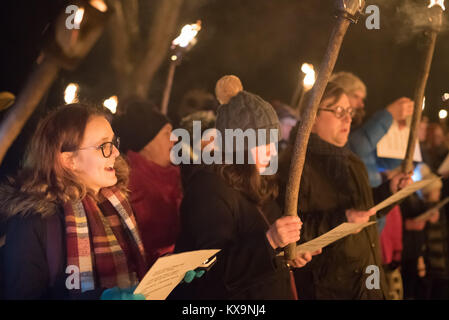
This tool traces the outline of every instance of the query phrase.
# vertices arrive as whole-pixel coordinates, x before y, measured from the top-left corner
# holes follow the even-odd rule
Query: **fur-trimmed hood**
[[[43,198],[42,195],[26,193],[19,190],[10,183],[0,184],[0,222],[3,222],[16,215],[20,215],[24,216],[32,214],[37,214],[43,217],[49,216],[58,212],[59,205],[56,203]]]

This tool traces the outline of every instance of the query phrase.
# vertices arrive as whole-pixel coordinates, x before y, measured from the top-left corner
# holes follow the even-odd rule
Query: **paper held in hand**
[[[441,175],[445,175],[449,174],[449,152],[448,154],[439,167],[437,171],[438,174]]]
[[[393,122],[388,131],[377,144],[377,157],[383,158],[404,159],[406,154],[407,147],[410,130],[410,125],[408,120],[407,126],[401,129],[397,121],[393,121]],[[413,160],[421,163],[422,159],[419,143],[417,140],[414,152]]]
[[[403,199],[417,191],[425,187],[430,184],[439,179],[442,179],[439,177],[438,177],[430,179],[426,179],[413,183],[399,191],[383,201],[372,208],[376,211],[378,211],[389,206],[389,205],[393,204],[398,201]]]
[[[429,219],[434,213],[435,211],[440,209],[446,205],[449,201],[449,197],[446,197],[445,199],[441,201],[433,207],[429,209],[423,213],[413,219],[415,221],[425,221]]]
[[[301,253],[308,252],[314,252],[325,247],[334,242],[354,233],[358,230],[366,227],[376,223],[376,221],[372,221],[364,223],[343,223],[324,234],[314,239],[300,245],[296,247],[296,251],[297,255]]]
[[[150,269],[136,288],[133,294],[143,294],[146,298],[146,300],[165,300],[171,292],[184,278],[186,272],[201,267],[206,267],[210,264],[208,260],[219,252],[220,250],[214,249],[209,250],[203,250],[193,251],[170,255],[159,258]]]

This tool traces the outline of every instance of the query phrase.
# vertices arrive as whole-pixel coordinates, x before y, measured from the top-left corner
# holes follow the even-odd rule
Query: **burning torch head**
[[[365,0],[336,0],[336,6],[339,13],[342,14],[353,23],[357,23],[359,15],[363,14],[363,10],[365,5]]]
[[[427,13],[431,28],[436,31],[439,32],[441,28],[443,22],[443,18],[442,14],[445,9],[444,0],[430,0],[430,3],[428,7]]]

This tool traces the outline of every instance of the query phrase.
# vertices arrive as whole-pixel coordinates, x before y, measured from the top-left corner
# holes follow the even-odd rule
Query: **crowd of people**
[[[179,110],[179,119],[172,121],[148,100],[132,99],[121,105],[117,116],[104,109],[78,103],[57,107],[41,120],[29,143],[20,171],[14,176],[5,177],[0,184],[1,262],[0,279],[2,299],[152,299],[132,292],[158,258],[168,254],[205,249],[220,249],[214,265],[206,272],[191,273],[173,290],[168,299],[252,300],[257,299],[449,299],[449,248],[448,221],[445,208],[435,210],[425,222],[414,219],[447,196],[446,179],[439,180],[405,199],[377,212],[369,208],[412,183],[412,172],[403,173],[400,168],[402,159],[380,158],[376,147],[394,123],[405,130],[407,118],[413,113],[413,101],[403,96],[364,121],[367,88],[361,79],[349,72],[341,72],[333,75],[322,97],[309,140],[298,200],[298,216],[283,216],[285,197],[296,134],[302,120],[295,109],[278,101],[267,102],[258,95],[245,90],[237,76],[224,76],[217,82],[215,96],[209,95],[198,104],[193,99]],[[225,148],[230,142],[218,143],[217,135],[195,147],[194,142],[180,149],[188,151],[187,160],[178,165],[173,164],[173,129],[181,127],[194,135],[194,120],[201,123],[201,134],[210,129],[224,137],[228,129],[261,132],[268,138],[272,130],[279,133],[274,141],[257,138],[254,145],[246,139],[242,147],[244,162],[239,164],[239,150]],[[446,144],[445,127],[422,118],[419,139],[423,162],[415,163],[414,180],[434,177],[449,150]],[[360,223],[376,222],[315,252],[302,252],[289,261],[281,253],[288,244],[308,242],[345,222]],[[233,161],[208,164],[193,164],[203,149]],[[367,287],[368,266],[377,266],[380,271],[377,286]],[[272,161],[279,160],[279,168],[275,174],[264,174]],[[78,282],[67,281],[74,271],[79,273]]]

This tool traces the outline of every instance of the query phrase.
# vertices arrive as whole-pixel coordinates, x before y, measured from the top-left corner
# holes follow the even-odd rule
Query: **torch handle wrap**
[[[413,160],[418,132],[418,128],[421,118],[423,101],[426,87],[434,54],[437,35],[437,31],[433,30],[429,33],[426,51],[425,58],[421,68],[414,96],[414,108],[410,130],[405,159],[402,164],[402,172],[407,173],[413,171]]]
[[[300,184],[307,148],[308,140],[313,126],[320,101],[323,95],[338,57],[343,40],[350,23],[345,17],[339,16],[330,38],[325,57],[320,67],[318,77],[312,90],[310,98],[302,113],[303,119],[300,123],[295,143],[291,162],[289,179],[286,190],[285,207],[285,215],[292,216],[297,216],[298,197]],[[284,249],[286,260],[293,260],[296,256],[296,246],[293,242]]]

